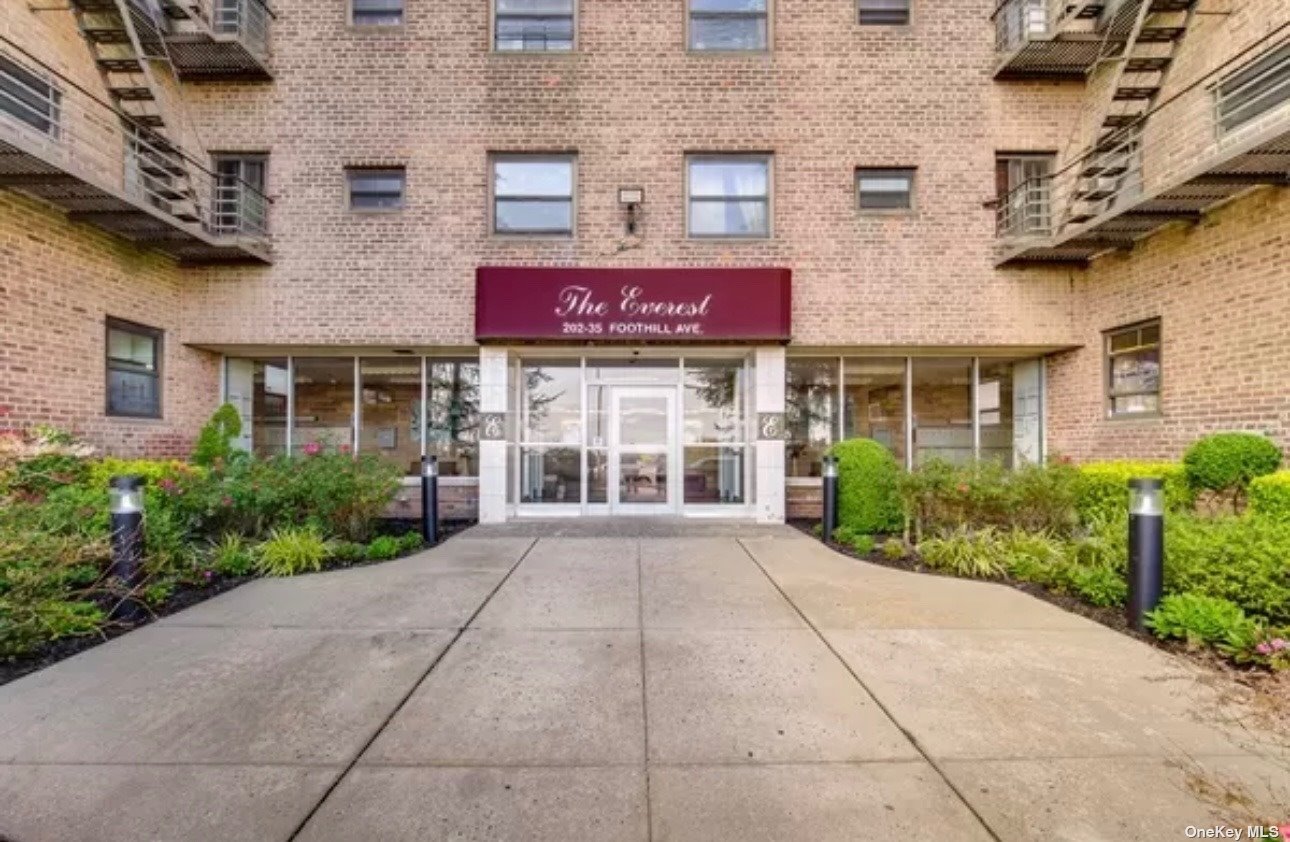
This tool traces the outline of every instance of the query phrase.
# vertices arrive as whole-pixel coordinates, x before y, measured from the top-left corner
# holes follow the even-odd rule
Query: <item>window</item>
[[[109,318],[107,322],[106,341],[106,411],[108,415],[145,418],[162,418],[161,385],[162,331],[125,321]]]
[[[368,210],[385,211],[401,209],[404,205],[404,198],[406,183],[406,172],[401,168],[389,169],[351,169],[346,172],[349,195],[349,206],[351,210]]]
[[[1161,372],[1161,323],[1158,319],[1111,331],[1106,334],[1108,411],[1110,417],[1157,414],[1160,410]]]
[[[791,477],[820,477],[822,470],[822,458],[838,437],[840,361],[835,357],[816,358],[788,358],[786,366],[785,408],[786,412],[786,476]]]
[[[761,155],[719,156],[698,155],[688,158],[688,233],[690,237],[766,238],[770,232],[770,156]]]
[[[404,5],[403,0],[352,0],[351,13],[352,24],[360,26],[392,26],[401,25],[404,21]]]
[[[910,10],[911,0],[859,0],[859,24],[864,25],[907,25],[910,21]]]
[[[499,234],[571,235],[573,230],[574,156],[510,155],[497,155],[492,162],[493,208],[493,232]]]
[[[522,51],[545,52],[570,51],[574,45],[574,0],[495,0],[494,27],[494,49],[498,51]]]
[[[768,47],[768,0],[689,0],[689,49],[703,51],[765,51]]]
[[[998,199],[998,231],[1003,236],[1041,235],[1048,233],[1050,222],[1050,178],[1055,158],[1052,153],[1004,153],[996,156],[996,191]]]
[[[0,110],[40,132],[56,137],[59,131],[61,92],[50,82],[33,73],[6,56],[0,55]]]
[[[213,220],[217,233],[246,233],[250,234],[263,233],[267,227],[267,212],[265,196],[267,156],[261,154],[251,155],[236,155],[223,154],[214,156],[214,167],[217,185],[214,199]]]
[[[906,211],[913,209],[914,170],[909,168],[895,169],[862,169],[857,170],[857,191],[859,209],[866,211]]]
[[[1220,83],[1215,91],[1218,99],[1219,124],[1222,131],[1230,131],[1269,112],[1290,100],[1290,43],[1286,43]]]

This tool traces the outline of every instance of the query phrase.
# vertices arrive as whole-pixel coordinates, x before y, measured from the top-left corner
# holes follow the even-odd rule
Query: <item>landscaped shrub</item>
[[[927,539],[918,544],[918,554],[931,567],[954,575],[975,578],[993,578],[1001,576],[1006,572],[1007,566],[1004,545],[997,531],[990,526],[976,531],[962,526],[940,537]]]
[[[1126,516],[1129,496],[1128,482],[1136,478],[1155,478],[1163,480],[1166,506],[1169,511],[1183,511],[1191,508],[1193,497],[1183,466],[1175,463],[1121,460],[1084,463],[1077,468],[1074,484],[1075,502],[1080,519],[1086,524],[1120,520]]]
[[[405,553],[410,553],[422,548],[424,544],[422,536],[419,532],[409,531],[399,537],[400,547],[401,551]]]
[[[888,533],[900,529],[903,517],[898,485],[901,471],[892,454],[885,446],[871,439],[852,439],[836,443],[829,452],[837,458],[839,471],[838,508],[839,523],[859,534]]]
[[[1066,534],[1075,527],[1075,469],[1067,463],[1057,462],[1047,465],[1023,465],[1013,472],[992,459],[957,465],[938,459],[931,459],[902,478],[900,489],[909,524],[913,527],[915,541],[925,533],[935,533],[960,527],[977,528],[988,526],[1003,528],[1018,527],[1028,530]]]
[[[366,559],[366,546],[360,543],[343,540],[337,540],[329,543],[329,559],[335,562],[350,564]]]
[[[1274,473],[1281,465],[1282,451],[1266,436],[1250,433],[1233,432],[1210,435],[1194,443],[1186,452],[1183,459],[1188,481],[1194,491],[1209,491],[1230,499],[1235,510],[1239,511],[1250,483],[1254,478]]]
[[[312,527],[284,527],[273,531],[268,539],[258,547],[258,569],[264,576],[291,576],[321,570],[328,555],[327,541]]]
[[[25,431],[9,430],[0,431],[0,500],[7,497],[34,500],[61,486],[83,481],[87,467],[87,459],[93,454],[93,449],[66,433],[47,426],[38,426]]]
[[[112,457],[105,457],[89,463],[86,484],[92,489],[106,492],[112,478],[119,476],[137,476],[144,480],[146,488],[157,489],[170,482],[177,482],[193,477],[205,476],[205,470],[177,460],[123,459]]]
[[[1000,550],[1005,568],[1009,576],[1021,580],[1051,586],[1060,585],[1063,581],[1068,560],[1066,544],[1048,533],[1014,529],[1001,536]]]
[[[885,558],[890,561],[898,561],[908,557],[908,548],[904,541],[899,538],[893,537],[888,539],[881,545],[881,550]]]
[[[1067,582],[1070,589],[1092,605],[1103,607],[1119,607],[1126,603],[1128,596],[1128,586],[1124,571],[1103,565],[1081,565],[1075,564],[1067,568]]]
[[[1157,609],[1146,616],[1146,624],[1160,639],[1179,639],[1187,641],[1189,645],[1219,644],[1247,637],[1257,628],[1253,622],[1238,605],[1224,599],[1193,593],[1184,593],[1165,596]]]
[[[222,575],[238,577],[249,575],[254,572],[256,565],[254,553],[245,538],[235,533],[226,533],[212,548],[210,562],[213,569]]]
[[[1249,510],[1253,515],[1290,520],[1290,471],[1281,471],[1276,473],[1254,478],[1249,487]]]
[[[1190,592],[1231,601],[1253,615],[1262,616],[1274,624],[1290,623],[1290,520],[1258,517],[1232,517],[1209,519],[1177,514],[1165,518],[1165,591],[1175,594]]]
[[[375,538],[367,545],[366,552],[367,559],[376,561],[393,559],[401,554],[400,540],[394,536],[385,535]]]
[[[232,441],[242,433],[241,417],[236,408],[230,403],[225,403],[219,407],[199,433],[192,456],[192,463],[203,466],[209,466],[228,461],[234,452]]]

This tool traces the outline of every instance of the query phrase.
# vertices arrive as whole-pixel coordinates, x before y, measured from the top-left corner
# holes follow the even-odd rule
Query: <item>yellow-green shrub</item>
[[[184,476],[204,476],[204,469],[178,460],[124,459],[113,457],[106,457],[91,463],[86,483],[95,490],[106,490],[112,477],[130,475],[143,477],[149,486],[155,487],[162,479],[177,479]]]
[[[1190,508],[1194,500],[1183,466],[1177,463],[1123,460],[1085,463],[1079,466],[1076,482],[1076,504],[1081,520],[1086,523],[1107,521],[1122,517],[1128,508],[1128,480],[1136,478],[1155,478],[1163,480],[1167,508],[1172,511],[1182,511]]]
[[[1281,471],[1276,473],[1259,477],[1252,481],[1249,490],[1249,510],[1256,515],[1277,518],[1290,521],[1290,471]]]

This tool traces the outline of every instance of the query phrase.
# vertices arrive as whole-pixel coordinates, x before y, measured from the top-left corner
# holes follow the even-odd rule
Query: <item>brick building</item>
[[[182,453],[222,400],[241,410],[248,450],[295,453],[313,442],[381,454],[413,472],[423,452],[437,455],[455,511],[493,520],[533,514],[671,513],[779,519],[817,506],[821,454],[840,437],[874,436],[907,465],[926,459],[1172,456],[1203,432],[1247,428],[1290,444],[1290,193],[1290,2],[1281,0],[829,0],[652,0],[631,4],[544,0],[275,0],[72,0],[69,9],[2,0],[0,29],[0,425],[54,422],[119,453]]]

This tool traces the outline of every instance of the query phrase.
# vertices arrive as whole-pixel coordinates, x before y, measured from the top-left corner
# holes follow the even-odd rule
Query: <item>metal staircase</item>
[[[1100,100],[1101,120],[1091,151],[1081,166],[1073,189],[1067,193],[1067,205],[1059,216],[1067,226],[1080,225],[1114,209],[1117,204],[1130,202],[1140,195],[1142,135],[1147,115],[1155,108],[1181,42],[1192,21],[1197,0],[1124,0],[1108,12],[1103,3],[1082,3],[1073,13],[1079,15],[1107,15],[1102,53],[1095,66],[1110,64],[1114,67],[1108,88],[1109,100]]]
[[[126,133],[126,178],[152,206],[184,222],[199,223],[203,215],[187,159],[182,152],[176,126],[169,126],[159,96],[160,87],[150,63],[157,61],[169,62],[164,34],[166,25],[161,8],[150,0],[71,0],[71,6],[82,35],[86,39],[113,106],[130,119],[121,121]]]

